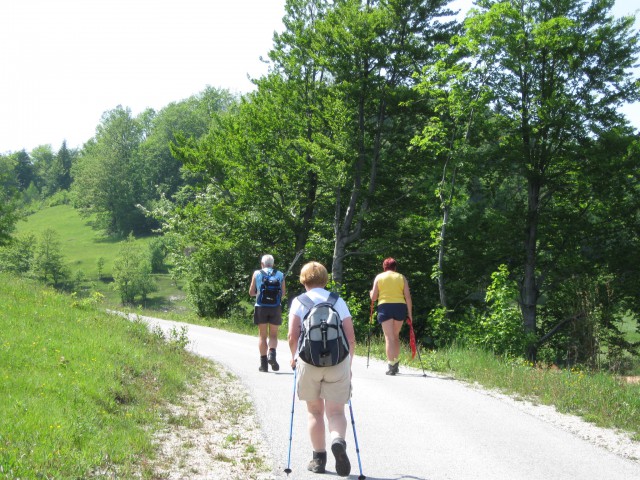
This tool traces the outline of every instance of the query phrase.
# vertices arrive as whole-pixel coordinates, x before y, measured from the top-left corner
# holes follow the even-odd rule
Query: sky
[[[25,150],[29,152],[37,146],[50,144],[55,153],[66,139],[68,148],[80,147],[94,135],[103,113],[120,105],[130,108],[134,116],[148,108],[160,110],[171,102],[179,101],[203,91],[208,86],[227,89],[235,93],[247,93],[254,88],[248,77],[257,78],[267,73],[269,67],[259,58],[266,57],[272,46],[273,34],[283,30],[284,0],[8,0],[0,2],[0,154]],[[612,14],[619,16],[638,11],[637,0],[617,0]],[[640,129],[640,104],[624,106],[623,110],[636,128]],[[453,5],[467,11],[472,0],[457,0]],[[640,29],[640,17],[635,24]]]

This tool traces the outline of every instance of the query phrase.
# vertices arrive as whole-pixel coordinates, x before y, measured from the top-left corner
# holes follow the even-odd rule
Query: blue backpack
[[[282,290],[281,287],[281,282],[277,275],[278,271],[270,268],[268,272],[262,271],[262,282],[258,289],[257,304],[261,306],[272,306],[274,307],[280,305],[281,295]]]

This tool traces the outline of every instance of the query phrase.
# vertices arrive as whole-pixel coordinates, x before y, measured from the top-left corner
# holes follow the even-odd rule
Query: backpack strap
[[[317,304],[312,301],[310,297],[306,293],[298,296],[297,298],[302,305],[308,310],[310,310]],[[338,294],[334,292],[330,292],[329,296],[325,302],[318,302],[321,303],[329,303],[333,307],[339,298]]]
[[[338,294],[334,292],[330,292],[330,294],[326,302],[330,304],[333,307],[339,298],[339,296]]]
[[[302,294],[297,297],[298,301],[308,310],[310,310],[315,304],[306,293]]]

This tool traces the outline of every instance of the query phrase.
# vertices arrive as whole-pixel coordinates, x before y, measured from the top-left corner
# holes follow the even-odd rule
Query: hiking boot
[[[396,364],[388,364],[388,370],[386,371],[386,375],[390,375],[393,376],[399,373],[399,362],[394,363]]]
[[[260,364],[259,371],[262,372],[268,372],[268,367],[267,356],[265,355],[260,357]]]
[[[314,473],[325,473],[325,469],[327,460],[327,452],[315,452],[314,450],[312,459],[307,466],[308,470]]]
[[[276,360],[276,350],[274,349],[270,349],[268,353],[268,362],[274,372],[279,370],[279,365]]]
[[[336,473],[340,476],[345,477],[349,476],[351,468],[350,462],[346,453],[346,441],[340,438],[337,438],[333,440],[331,447],[332,452],[336,460]]]

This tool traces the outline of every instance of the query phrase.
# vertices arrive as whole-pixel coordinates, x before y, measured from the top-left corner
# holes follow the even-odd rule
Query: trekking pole
[[[412,360],[417,352],[421,366],[423,373],[423,377],[427,376],[424,369],[421,358],[419,348],[418,349],[413,327],[413,323],[411,317],[407,316],[406,320],[409,327],[410,346],[412,351]]]
[[[359,447],[357,437],[354,418],[352,406],[351,399],[349,399],[349,407],[354,437],[359,468],[360,476],[359,474],[358,480],[365,480],[366,476],[362,472],[362,467],[361,463]]]
[[[289,439],[288,457],[287,464],[287,468],[284,469],[284,471],[288,476],[292,471],[290,467],[291,456],[292,436],[293,419],[294,415],[295,397],[296,384],[297,374],[297,368],[294,368],[294,375],[293,390],[291,412],[290,430]]]
[[[422,377],[427,377],[426,373],[425,372],[421,357],[420,353],[420,349],[418,346],[416,350],[419,358],[419,359],[423,373]]]
[[[371,300],[370,315],[369,327],[368,338],[367,359],[367,368],[369,367],[369,363],[370,353],[371,342],[372,330],[371,330],[373,322],[373,313],[374,303],[373,299]]]

